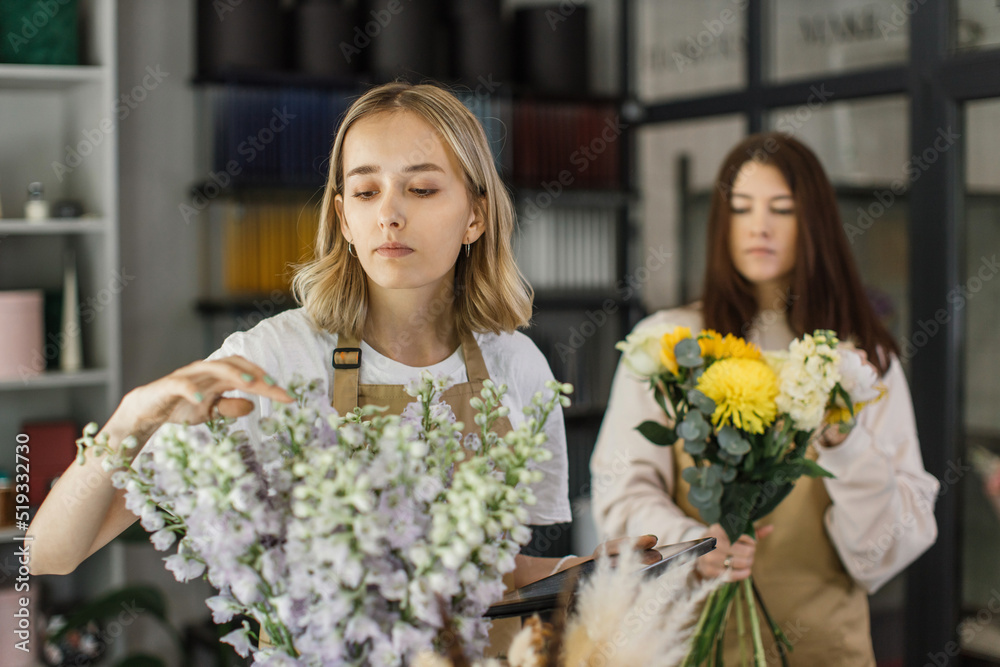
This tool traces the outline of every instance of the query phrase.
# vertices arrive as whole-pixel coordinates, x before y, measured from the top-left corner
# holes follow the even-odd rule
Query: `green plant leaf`
[[[721,448],[731,455],[742,456],[748,453],[751,448],[750,442],[742,436],[741,432],[732,426],[723,426],[718,433],[718,441]]]
[[[706,444],[704,440],[695,440],[685,439],[684,444],[684,451],[693,456],[700,456],[704,454],[706,448]]]
[[[682,422],[677,426],[677,435],[688,441],[702,441],[707,438],[711,431],[711,427],[698,410],[691,410],[685,416]]]
[[[689,404],[703,413],[704,415],[709,416],[713,414],[716,408],[716,403],[702,392],[696,389],[692,389],[687,392],[687,400]]]
[[[682,479],[691,485],[699,484],[701,479],[701,468],[697,466],[689,466],[682,471]]]
[[[805,475],[814,478],[835,478],[835,476],[817,463],[810,459],[804,458],[795,462],[795,469],[801,475]]]
[[[636,429],[648,440],[654,444],[662,446],[672,445],[677,440],[678,436],[674,429],[667,427],[660,423],[655,421],[648,420],[641,423]]]
[[[702,366],[704,363],[699,344],[692,338],[687,338],[680,341],[676,344],[674,349],[675,357],[679,366],[686,368],[694,368]]]

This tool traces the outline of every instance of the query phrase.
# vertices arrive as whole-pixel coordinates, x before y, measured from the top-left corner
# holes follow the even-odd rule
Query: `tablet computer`
[[[577,586],[596,570],[596,561],[589,560],[505,594],[503,599],[489,608],[485,614],[485,618],[496,619],[527,615],[554,610],[559,602],[559,597],[571,580],[576,576]],[[641,568],[638,573],[645,578],[654,578],[663,574],[684,557],[698,557],[715,549],[716,539],[711,536],[697,540],[657,547],[663,557],[661,561]]]

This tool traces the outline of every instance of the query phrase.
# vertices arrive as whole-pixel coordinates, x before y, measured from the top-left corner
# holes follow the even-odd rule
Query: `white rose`
[[[644,327],[629,334],[625,340],[616,344],[616,348],[623,352],[623,361],[628,369],[633,373],[641,377],[652,377],[666,371],[666,367],[662,363],[660,358],[661,340],[664,335],[674,330],[676,326],[672,324],[663,324]]]

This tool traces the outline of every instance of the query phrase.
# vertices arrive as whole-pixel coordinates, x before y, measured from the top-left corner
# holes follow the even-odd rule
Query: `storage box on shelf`
[[[120,398],[120,294],[130,279],[118,256],[118,168],[117,161],[116,0],[80,0],[79,5],[81,33],[80,66],[0,64],[0,144],[7,159],[0,168],[0,189],[4,218],[0,219],[0,290],[42,290],[57,294],[62,288],[66,251],[72,251],[77,266],[83,365],[79,371],[64,372],[54,363],[61,345],[60,331],[49,331],[26,367],[0,379],[0,468],[14,471],[16,439],[24,423],[70,420],[80,426],[90,421],[104,422]],[[86,597],[121,582],[121,552],[112,547],[86,563],[76,575],[43,579],[50,599]],[[81,204],[85,217],[30,221],[23,219],[28,182],[42,182],[46,201],[73,200]],[[0,557],[7,560],[13,552],[13,538],[24,530],[0,530]],[[28,456],[40,465],[47,457],[46,443],[29,441]]]

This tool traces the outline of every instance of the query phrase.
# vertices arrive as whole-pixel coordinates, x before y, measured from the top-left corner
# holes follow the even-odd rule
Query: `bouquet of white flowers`
[[[548,382],[549,397],[537,393],[521,426],[500,439],[490,428],[508,409],[499,406],[507,387],[485,382],[481,397],[471,399],[481,433],[461,438],[463,426],[440,397],[447,384],[426,374],[406,388],[415,399],[400,416],[384,416],[381,408],[367,407],[340,416],[316,390],[317,383],[290,385],[297,401],[260,420],[263,441],[256,447],[225,418],[200,427],[164,426],[155,445],[130,464],[128,439],[116,452],[94,437],[98,426],[89,424],[79,442],[81,461],[87,451],[102,455],[115,485],[126,490],[126,506],[140,517],[156,548],[163,551],[179,540],[176,553],[166,558],[166,565],[182,582],[205,574],[220,593],[207,601],[216,623],[228,623],[237,613],[257,619],[273,645],[257,649],[249,623],[222,638],[244,656],[252,651],[256,664],[317,666],[334,664],[403,665],[423,650],[445,648],[445,622],[471,654],[483,654],[489,625],[481,616],[503,593],[502,575],[513,570],[515,554],[530,538],[525,507],[536,502],[528,485],[542,478],[532,464],[550,458],[542,428],[556,404],[568,405],[570,386]]]

